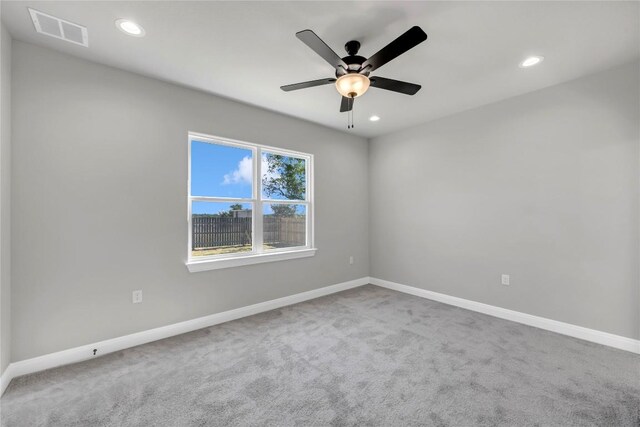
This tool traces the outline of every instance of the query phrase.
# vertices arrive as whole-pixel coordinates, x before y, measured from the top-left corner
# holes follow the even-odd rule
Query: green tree
[[[291,217],[295,216],[297,207],[297,205],[281,204],[277,205],[271,205],[271,208],[275,216],[286,217]]]
[[[242,205],[240,204],[241,203],[231,204],[228,210],[218,212],[217,216],[224,218],[229,218],[233,216],[233,212],[237,210],[242,210]]]
[[[304,200],[306,195],[306,181],[305,160],[297,158],[273,154],[264,154],[267,161],[267,170],[262,179],[263,191],[269,197],[281,197],[287,200]],[[296,213],[297,205],[283,205],[271,205],[275,216],[294,216]]]
[[[266,154],[267,166],[267,172],[262,179],[263,189],[267,196],[281,196],[289,200],[304,200],[306,188],[305,160],[292,157],[273,154]]]

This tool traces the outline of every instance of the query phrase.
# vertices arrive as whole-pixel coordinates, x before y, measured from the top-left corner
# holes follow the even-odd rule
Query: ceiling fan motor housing
[[[336,67],[336,77],[339,77],[348,73],[354,73],[359,71],[362,65],[367,59],[357,54],[361,45],[357,40],[351,40],[345,44],[345,49],[349,55],[341,58],[348,66],[346,70],[341,67]],[[368,75],[370,73],[367,71],[360,73],[364,75]]]

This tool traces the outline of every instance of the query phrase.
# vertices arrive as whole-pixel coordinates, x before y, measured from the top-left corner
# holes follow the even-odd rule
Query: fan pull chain
[[[354,126],[353,123],[354,118],[353,115],[354,102],[352,97],[351,111],[350,109],[351,121],[350,127],[352,130]]]
[[[353,117],[354,111],[354,107],[355,103],[353,101],[354,98],[352,96],[351,101],[351,108],[348,112],[347,118],[348,120],[348,124],[347,128],[349,129],[353,129],[354,127],[354,122],[353,124],[354,119]]]

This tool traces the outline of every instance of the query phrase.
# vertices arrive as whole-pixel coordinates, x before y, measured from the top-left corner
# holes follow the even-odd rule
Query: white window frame
[[[194,272],[248,265],[252,264],[314,256],[317,249],[314,246],[313,155],[305,153],[221,137],[192,132],[188,132],[188,174],[187,181],[188,207],[187,218],[188,228],[187,267],[190,272]],[[223,145],[250,150],[252,154],[253,169],[252,198],[236,198],[197,196],[191,195],[191,147],[194,140],[200,142],[205,142],[217,145]],[[243,252],[228,254],[197,257],[192,257],[192,203],[198,201],[248,204],[252,205],[252,252]],[[262,156],[263,152],[304,159],[305,167],[306,200],[276,200],[262,197]],[[265,203],[305,205],[306,209],[306,244],[302,246],[264,250],[263,245],[263,207]]]

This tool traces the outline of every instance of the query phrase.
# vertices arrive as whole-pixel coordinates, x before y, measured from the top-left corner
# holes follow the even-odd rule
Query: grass
[[[199,257],[215,255],[229,254],[245,252],[250,252],[252,249],[252,245],[251,244],[247,245],[243,245],[225,246],[215,248],[194,250],[192,252],[192,257]],[[267,249],[272,249],[276,246],[265,245],[264,248]]]

